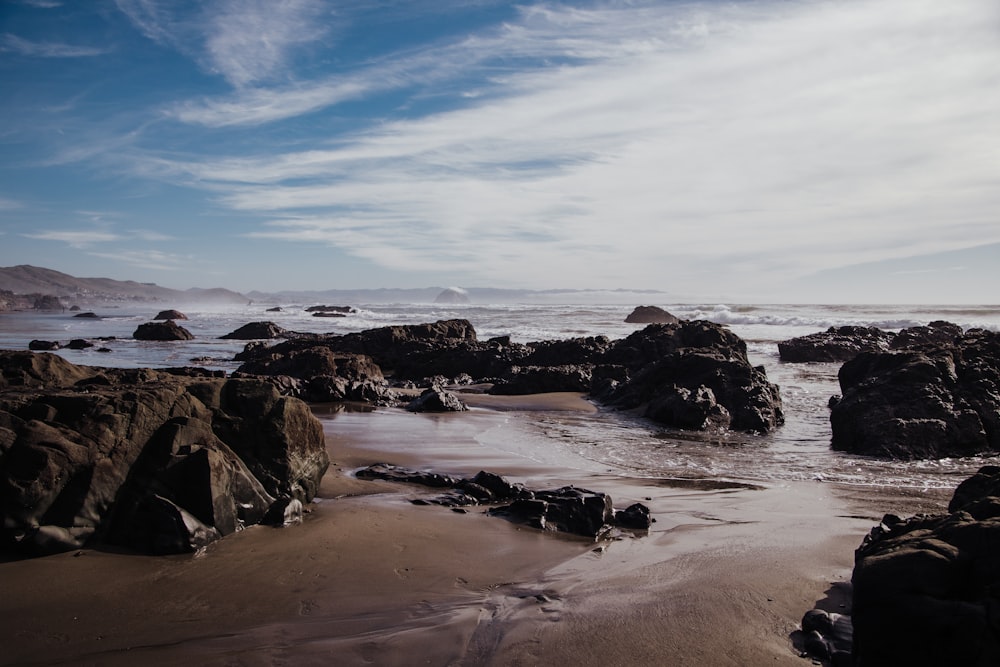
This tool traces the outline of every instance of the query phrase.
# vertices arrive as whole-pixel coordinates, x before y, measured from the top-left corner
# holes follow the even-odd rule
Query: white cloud
[[[174,271],[188,267],[192,261],[192,257],[152,250],[121,250],[114,252],[88,252],[92,256],[107,259],[146,269]]]
[[[76,248],[85,248],[95,244],[118,241],[121,237],[111,232],[100,230],[46,230],[35,233],[22,234],[26,237],[42,240],[62,242]]]
[[[18,209],[23,207],[23,204],[19,201],[3,197],[0,197],[0,210],[13,210]]]
[[[295,50],[324,36],[324,4],[315,0],[285,0],[278,2],[267,0],[230,0],[214,6],[206,43],[206,53],[213,70],[217,71],[236,87],[242,87],[263,80],[269,80],[287,71],[286,67]]]
[[[73,45],[55,42],[43,42],[28,40],[6,32],[0,38],[0,52],[11,52],[24,56],[50,58],[65,58],[92,57],[108,53],[108,49],[94,47]]]
[[[928,0],[820,1],[813,2],[623,5],[591,11],[548,4],[525,9],[520,21],[501,30],[425,51],[401,64],[388,61],[372,66],[398,74],[386,84],[364,84],[372,68],[344,76],[357,87],[334,93],[329,81],[267,90],[249,89],[229,101],[205,100],[174,109],[176,119],[213,126],[260,123],[310,111],[371,92],[380,85],[451,84],[466,106],[422,118],[372,125],[366,132],[307,151],[182,161],[159,159],[149,167],[187,175],[218,192],[221,203],[241,212],[266,212],[274,218],[253,237],[329,243],[388,267],[427,270],[455,267],[494,281],[514,274],[534,284],[655,284],[672,276],[696,282],[726,271],[742,282],[777,280],[824,268],[1000,241],[994,213],[1000,206],[1000,40],[995,39],[1000,7],[991,0],[942,3]],[[478,82],[475,97],[461,97],[467,79],[490,67],[492,77]]]

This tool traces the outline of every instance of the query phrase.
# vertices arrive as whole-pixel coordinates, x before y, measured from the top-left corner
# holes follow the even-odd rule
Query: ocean
[[[543,413],[511,417],[474,437],[476,443],[533,460],[574,469],[634,477],[708,480],[773,484],[810,480],[859,487],[890,487],[917,491],[951,489],[981,466],[1000,463],[1000,456],[913,462],[890,462],[831,451],[827,400],[839,392],[836,363],[789,364],[779,361],[777,342],[842,325],[861,325],[893,330],[944,319],[968,328],[1000,329],[1000,306],[906,306],[657,304],[681,318],[707,320],[725,325],[745,340],[752,363],[765,366],[769,379],[780,386],[786,425],[766,435],[719,432],[687,432],[667,429],[628,415],[602,410],[594,414]],[[282,312],[265,312],[275,304],[253,304],[231,308],[184,308],[188,321],[178,321],[196,337],[193,341],[161,343],[135,341],[130,337],[138,325],[148,321],[165,305],[134,304],[95,310],[99,318],[79,318],[73,313],[0,313],[0,349],[26,350],[31,339],[67,341],[80,338],[97,342],[96,348],[57,352],[77,364],[123,367],[161,367],[195,365],[232,372],[240,365],[232,358],[246,343],[218,338],[250,322],[267,320],[294,331],[338,334],[395,324],[414,324],[452,318],[469,319],[481,339],[506,335],[519,342],[601,335],[619,339],[644,326],[624,323],[632,305],[534,305],[350,304],[358,311],[342,318],[314,317],[303,309],[311,304],[281,304]],[[342,421],[371,419],[371,414],[347,412],[328,417]],[[385,409],[392,419],[425,418],[399,410]]]

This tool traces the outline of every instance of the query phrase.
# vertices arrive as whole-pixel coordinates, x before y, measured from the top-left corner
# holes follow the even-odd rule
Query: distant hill
[[[104,278],[78,278],[55,270],[27,265],[0,268],[0,289],[18,295],[53,295],[63,301],[66,306],[128,301],[147,301],[177,304],[244,304],[249,299],[241,294],[223,288],[176,290],[149,283],[140,283],[133,281],[121,281]]]
[[[608,290],[562,289],[540,290],[490,288],[472,288],[461,289],[470,304],[494,304],[507,303],[530,304],[563,304],[567,303],[594,304],[636,304],[657,296],[662,301],[671,301],[666,293],[656,290]],[[338,289],[306,291],[250,292],[246,295],[256,302],[280,304],[295,303],[324,303],[349,305],[364,304],[389,304],[434,303],[443,292],[456,289],[437,286],[422,288]]]

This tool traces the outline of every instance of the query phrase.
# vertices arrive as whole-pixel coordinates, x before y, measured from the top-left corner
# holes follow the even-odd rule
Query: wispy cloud
[[[180,255],[153,250],[121,250],[114,252],[88,252],[89,255],[147,269],[175,271],[188,267],[192,264],[193,257],[185,255]]]
[[[26,237],[41,240],[63,242],[75,248],[87,248],[96,244],[118,241],[122,238],[114,233],[101,230],[44,230],[39,232],[22,234]]]
[[[68,58],[91,57],[102,55],[108,53],[109,49],[96,47],[73,45],[55,42],[44,42],[28,40],[9,33],[0,35],[0,52],[16,53],[23,56],[49,58]]]
[[[13,210],[22,208],[24,206],[23,203],[16,200],[3,197],[0,197],[0,210]]]
[[[156,159],[149,167],[187,176],[218,193],[220,203],[235,210],[272,216],[253,237],[328,243],[387,266],[431,270],[446,264],[492,276],[519,274],[527,281],[579,280],[580,276],[666,276],[666,263],[695,280],[724,266],[785,276],[829,266],[1000,240],[994,212],[1000,207],[1000,149],[991,138],[1000,136],[1000,48],[993,28],[1000,19],[1000,7],[988,0],[944,4],[927,0],[624,6],[591,11],[555,5],[534,6],[500,30],[425,50],[413,61],[380,63],[348,75],[362,82],[375,66],[399,73],[387,86],[442,81],[456,91],[489,66],[494,73],[456,110],[370,126],[365,132],[307,151],[198,160]],[[174,110],[180,120],[218,126],[283,118],[372,91],[360,83],[347,94],[330,94],[327,81],[304,87],[254,91],[228,103],[204,101]]]

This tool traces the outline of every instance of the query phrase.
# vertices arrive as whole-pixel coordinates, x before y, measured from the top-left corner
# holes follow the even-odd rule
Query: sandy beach
[[[740,484],[731,481],[639,479],[559,467],[483,445],[477,436],[516,420],[586,414],[595,407],[575,394],[522,397],[468,396],[471,412],[420,416],[396,409],[354,413],[335,406],[316,406],[333,462],[304,524],[283,529],[253,527],[215,543],[197,555],[152,558],[97,549],[0,564],[0,665],[332,665],[803,665],[792,638],[803,613],[823,600],[834,610],[844,602],[839,587],[850,578],[854,549],[885,511],[907,514],[940,506],[948,499],[940,493],[898,496],[882,489],[853,490],[822,483]],[[648,534],[597,541],[536,531],[485,515],[480,507],[464,513],[409,502],[433,492],[410,485],[358,480],[350,474],[359,467],[382,461],[469,477],[484,468],[538,489],[571,484],[611,494],[617,508],[644,501],[656,520]]]

